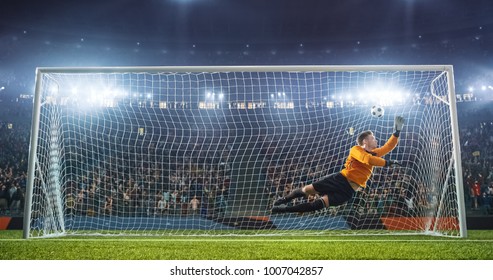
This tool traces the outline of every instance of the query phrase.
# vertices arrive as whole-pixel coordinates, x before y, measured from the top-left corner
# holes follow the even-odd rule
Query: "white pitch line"
[[[255,239],[130,239],[126,238],[118,239],[106,239],[102,238],[94,239],[88,239],[80,238],[82,239],[52,238],[45,238],[41,239],[37,238],[38,239],[6,239],[0,240],[0,242],[40,242],[44,241],[67,242],[81,241],[88,242],[130,242],[321,242],[325,243],[348,242],[376,243],[399,242],[445,242],[449,243],[456,242],[474,242],[478,243],[485,242],[493,242],[493,240],[478,240],[459,239],[427,240],[418,240],[414,239],[402,240],[347,240],[343,239],[327,240],[305,239],[267,239],[263,240]]]

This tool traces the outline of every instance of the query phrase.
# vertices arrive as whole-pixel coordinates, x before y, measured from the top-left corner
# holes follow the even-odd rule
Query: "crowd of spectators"
[[[173,147],[164,139],[159,143],[144,135],[133,140],[134,145],[130,147],[115,142],[113,148],[105,147],[105,132],[98,136],[88,132],[82,135],[90,135],[93,147],[84,149],[83,155],[70,152],[66,159],[79,169],[72,169],[65,191],[65,199],[69,214],[95,216],[118,216],[159,217],[165,215],[200,215],[210,217],[216,217],[224,214],[229,193],[230,169],[226,143],[215,137],[206,138],[188,136],[188,141],[195,143],[200,142],[202,149],[191,149],[179,146]],[[73,138],[67,141],[66,149],[71,150],[81,146],[86,140]],[[221,151],[209,152],[205,148],[213,144],[225,148]],[[121,150],[128,150],[128,156],[117,156]]]
[[[208,129],[196,135],[168,135],[174,140],[182,136],[182,141],[149,138],[144,135],[136,135],[128,158],[116,153],[109,148],[111,131],[99,131],[97,136],[84,131],[64,145],[68,152],[65,160],[81,170],[66,170],[66,181],[63,187],[63,196],[66,214],[96,216],[126,216],[159,217],[165,215],[199,215],[213,217],[221,216],[227,208],[230,192],[232,161],[231,157],[232,147],[226,135],[218,135]],[[306,128],[303,133],[288,133],[287,138],[277,133],[270,133],[258,139],[262,153],[267,164],[264,171],[266,185],[264,193],[272,201],[318,178],[337,171],[345,159],[329,151],[338,147],[327,147],[323,141],[311,140],[311,128]],[[491,215],[493,206],[493,125],[490,108],[484,106],[480,111],[473,102],[466,106],[459,107],[459,120],[465,197],[468,214],[481,215]],[[378,169],[370,185],[355,196],[351,209],[339,207],[327,211],[355,211],[359,213],[398,215],[425,215],[436,198],[421,182],[403,168],[390,169]],[[30,116],[18,116],[13,122],[0,122],[0,215],[22,215],[26,188]],[[328,130],[326,135],[332,135],[333,144],[342,141],[343,135],[332,134]],[[83,147],[88,142],[87,137],[92,138],[93,149]],[[76,149],[84,149],[83,153],[72,153]],[[312,196],[306,199],[316,199]]]
[[[0,216],[5,215],[22,215],[24,208],[24,203],[27,178],[27,173],[30,127],[29,125],[32,107],[32,104],[19,102],[5,102],[5,100],[0,100]]]
[[[461,128],[462,146],[461,144],[462,152],[463,176],[465,199],[466,197],[466,207],[470,210],[479,212],[482,214],[493,214],[493,159],[493,122],[487,121],[482,121],[478,124],[474,125],[466,125]]]

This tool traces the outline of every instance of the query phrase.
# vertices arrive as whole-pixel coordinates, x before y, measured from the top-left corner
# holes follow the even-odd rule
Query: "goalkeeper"
[[[383,159],[382,157],[394,149],[397,145],[400,133],[404,125],[404,118],[400,116],[396,116],[394,122],[394,132],[383,146],[378,147],[378,142],[371,131],[365,131],[360,134],[357,139],[357,145],[351,148],[342,171],[328,176],[321,180],[297,189],[286,196],[274,202],[274,206],[271,211],[274,215],[276,213],[299,212],[309,212],[319,210],[329,206],[336,206],[346,203],[360,187],[365,189],[367,180],[370,178],[374,166],[391,167],[401,165],[396,161]],[[303,203],[292,206],[283,205],[294,199],[300,197],[304,197],[318,193],[321,197],[313,202]]]

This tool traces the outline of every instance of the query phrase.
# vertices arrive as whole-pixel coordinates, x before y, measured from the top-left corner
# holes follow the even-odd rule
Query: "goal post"
[[[450,65],[308,66],[206,66],[37,68],[34,100],[24,222],[24,238],[60,236],[70,234],[179,235],[254,234],[306,235],[315,234],[422,234],[467,237],[453,69]],[[340,170],[359,132],[372,129],[381,146],[392,133],[393,118],[400,114],[407,120],[398,145],[386,158],[401,161],[402,168],[376,168],[366,187],[360,191],[346,204],[302,215],[270,213],[273,201],[297,188]],[[385,113],[379,118],[370,115],[372,105],[381,105]],[[317,197],[309,197],[292,201],[298,203]]]

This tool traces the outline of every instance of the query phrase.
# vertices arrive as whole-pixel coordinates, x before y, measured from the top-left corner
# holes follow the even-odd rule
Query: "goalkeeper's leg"
[[[274,202],[274,206],[285,204],[296,198],[300,197],[304,197],[307,195],[303,190],[303,188],[299,188],[297,189],[296,189],[286,196],[279,199]]]
[[[300,213],[307,212],[311,212],[315,211],[320,210],[327,207],[328,203],[327,204],[328,199],[327,195],[322,196],[324,197],[315,200],[315,201],[311,202],[303,203],[292,206],[277,206],[273,207],[271,211],[272,211],[273,214],[278,213],[289,213],[296,212]]]

